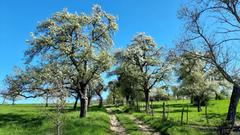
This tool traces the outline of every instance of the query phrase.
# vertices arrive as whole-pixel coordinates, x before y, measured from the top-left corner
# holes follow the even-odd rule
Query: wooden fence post
[[[153,99],[152,98],[150,99],[151,103],[151,112],[152,116],[154,116],[153,103]]]
[[[167,103],[167,120],[169,118],[169,114],[170,110],[169,109],[169,105]]]
[[[186,122],[188,126],[189,114],[189,105],[187,105],[187,119]]]
[[[166,115],[165,102],[163,102],[163,113],[162,111],[163,115],[162,113],[162,119],[163,121],[166,120]]]
[[[208,110],[207,105],[206,103],[205,108],[205,115],[207,123],[208,124],[209,124],[208,115],[208,113],[207,108]]]
[[[184,111],[184,107],[182,108],[181,117],[181,127],[183,124],[183,119]]]

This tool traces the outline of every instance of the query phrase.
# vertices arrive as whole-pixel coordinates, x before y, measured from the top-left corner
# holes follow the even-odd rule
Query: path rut
[[[132,115],[129,115],[129,118],[133,121],[138,125],[141,132],[145,134],[143,135],[160,135],[160,133],[155,131],[155,130],[147,125],[141,121],[137,119],[137,118]]]
[[[111,131],[118,135],[127,135],[126,132],[125,128],[121,125],[116,116],[113,114],[111,109],[106,109],[110,116],[110,121],[111,125],[110,129],[113,130]]]

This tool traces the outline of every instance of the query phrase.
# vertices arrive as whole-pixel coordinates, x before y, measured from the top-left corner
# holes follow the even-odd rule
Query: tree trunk
[[[129,105],[129,95],[126,95],[126,104]]]
[[[165,121],[166,119],[166,115],[165,102],[163,102],[163,106],[162,117],[162,121]]]
[[[46,101],[45,107],[48,107],[48,102]]]
[[[12,103],[12,105],[15,105],[15,98],[13,98]]]
[[[116,103],[116,98],[114,94],[113,95],[112,99],[113,97],[113,105],[117,104]]]
[[[48,107],[48,93],[46,96],[46,100],[45,107]]]
[[[99,98],[99,107],[102,107],[103,105],[103,99],[101,95],[102,94],[98,94]]]
[[[190,96],[190,103],[193,104],[194,102],[194,96]]]
[[[2,104],[4,104],[6,99],[6,97],[4,97],[3,100]]]
[[[86,117],[87,113],[88,101],[87,97],[81,97],[81,101],[80,114],[80,118]]]
[[[136,99],[136,105],[137,111],[141,110],[139,109],[139,105],[138,96]]]
[[[215,93],[215,100],[220,100],[220,97],[218,93],[216,91]]]
[[[79,93],[75,99],[75,101],[73,109],[76,110],[78,101],[79,99]]]
[[[131,99],[130,104],[131,106],[135,106],[134,97],[132,96],[129,98]]]
[[[89,108],[91,104],[91,102],[92,96],[88,96],[88,106],[87,104],[88,108]]]
[[[86,86],[87,88],[87,84],[84,80],[84,83],[80,83],[79,87],[82,94],[78,93],[80,94],[81,105],[80,110],[80,118],[86,117],[87,116],[88,102],[87,93],[88,95],[87,90]],[[84,72],[87,73],[87,68],[88,64],[87,66],[87,62],[88,61],[84,60]]]
[[[197,107],[199,113],[200,112],[202,111],[201,106],[201,101],[199,96],[196,96],[197,104],[198,109]]]
[[[145,93],[145,109],[146,113],[149,113],[149,91],[146,90],[144,93]]]
[[[227,116],[227,119],[226,120],[230,123],[228,124],[234,125],[235,121],[237,108],[240,96],[240,87],[235,85],[234,84],[232,94],[230,99],[230,103]]]
[[[80,118],[86,117],[87,114],[88,104],[87,92],[86,87],[82,87],[81,90],[83,94],[80,96],[81,103],[80,112]]]

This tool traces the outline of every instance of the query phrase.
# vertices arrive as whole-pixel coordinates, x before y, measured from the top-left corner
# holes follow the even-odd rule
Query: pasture
[[[157,132],[163,134],[186,135],[184,134],[209,135],[217,134],[217,126],[219,126],[225,118],[228,108],[229,100],[211,100],[208,105],[207,110],[208,115],[206,120],[205,107],[202,107],[202,112],[197,112],[197,107],[190,105],[189,100],[172,100],[170,101],[166,101],[153,102],[153,114],[147,114],[143,111],[144,107],[144,103],[140,103],[140,112],[135,111],[126,106],[121,106],[117,107],[113,106],[106,106],[102,108],[98,108],[96,105],[89,108],[89,112],[86,118],[79,118],[79,108],[76,110],[72,110],[72,104],[69,104],[64,111],[64,117],[63,134],[70,135],[74,134],[89,135],[108,135],[115,134],[110,130],[111,123],[109,115],[104,108],[110,108],[116,116],[118,120],[125,129],[127,134],[134,135],[144,135],[136,122],[130,118],[134,117],[141,121],[152,128]],[[49,114],[54,113],[54,105],[47,108],[40,104],[21,104],[17,105],[0,105],[0,135],[51,135],[55,134],[55,126],[53,120]],[[166,108],[167,120],[163,121],[162,118],[162,108],[163,102],[166,102]],[[182,109],[184,106],[183,121],[182,126],[181,123]],[[240,107],[238,107],[237,121],[240,117]],[[188,123],[187,120],[187,105],[188,107]]]

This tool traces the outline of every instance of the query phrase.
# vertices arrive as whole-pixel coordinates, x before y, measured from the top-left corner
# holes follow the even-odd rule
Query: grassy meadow
[[[47,113],[51,113],[53,107],[48,107],[48,110],[46,111],[44,106],[40,105],[0,105],[0,135],[54,135],[56,130],[55,126],[52,119]],[[72,106],[69,106],[65,114],[65,119],[63,131],[63,134],[70,135],[79,135],[77,134],[86,135],[92,134],[95,135],[106,135],[111,134],[108,114],[106,113],[104,109],[100,109],[96,107],[91,107],[89,110],[88,117],[79,120],[79,110],[75,111],[71,110]]]
[[[128,134],[133,135],[143,135],[140,131],[138,125],[132,121],[129,117],[131,115],[137,118],[157,131],[161,133],[161,135],[215,135],[217,130],[212,130],[212,128],[216,128],[225,119],[229,103],[229,100],[211,100],[207,108],[208,117],[208,122],[205,114],[205,107],[202,107],[202,112],[197,112],[197,107],[190,105],[188,100],[179,100],[175,101],[173,100],[171,101],[165,101],[166,105],[167,120],[162,121],[162,109],[163,101],[157,102],[153,102],[154,116],[144,113],[143,108],[144,103],[141,103],[141,111],[139,112],[134,111],[125,106],[115,107],[109,106],[113,111],[117,118],[125,129]],[[28,105],[0,105],[0,135],[51,135],[55,134],[56,129],[52,119],[48,116],[53,112],[53,107],[48,107],[46,111],[43,105],[30,104]],[[105,110],[105,108],[100,108],[93,106],[89,108],[88,117],[79,119],[79,109],[75,111],[71,109],[73,105],[69,105],[66,110],[64,117],[65,119],[63,127],[63,135],[110,135],[115,134],[110,131],[110,120],[109,116]],[[184,108],[183,125],[180,124],[182,111],[183,106]],[[240,120],[240,107],[238,107],[238,111],[237,120]],[[188,107],[188,125],[187,122],[187,105]]]

